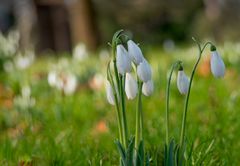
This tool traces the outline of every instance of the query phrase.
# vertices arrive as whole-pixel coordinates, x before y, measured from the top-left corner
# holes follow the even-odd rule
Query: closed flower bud
[[[149,96],[153,93],[154,87],[153,82],[154,81],[150,80],[147,82],[143,83],[142,92],[145,96]]]
[[[128,99],[134,99],[136,96],[138,91],[138,87],[136,79],[129,73],[127,73],[126,76],[125,89],[126,95]]]
[[[116,60],[118,72],[122,75],[126,74],[126,73],[131,71],[131,60],[129,55],[125,48],[124,49],[123,45],[119,44],[121,45],[117,45]]]
[[[189,78],[188,78],[183,70],[184,69],[180,69],[178,72],[177,81],[177,86],[180,93],[184,95],[187,94],[189,86]]]
[[[141,81],[145,82],[149,82],[147,81],[151,80],[152,76],[152,73],[151,68],[148,62],[144,59],[143,60],[137,67],[137,74]]]
[[[128,52],[133,62],[137,65],[139,65],[143,60],[143,55],[141,50],[138,45],[131,40],[130,39],[127,43],[128,47]]]
[[[107,81],[106,86],[106,93],[108,102],[112,105],[115,105],[115,101],[112,87],[109,81]]]
[[[214,76],[218,78],[223,77],[225,73],[225,65],[221,57],[215,49],[213,52],[212,50],[211,61],[210,60],[211,67],[211,71]]]

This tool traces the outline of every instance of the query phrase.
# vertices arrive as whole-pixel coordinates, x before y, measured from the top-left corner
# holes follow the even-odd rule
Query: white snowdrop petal
[[[225,65],[221,57],[218,53],[217,51],[213,51],[211,57],[211,62],[210,60],[211,67],[211,71],[214,76],[218,78],[220,78],[224,76],[225,72]]]
[[[131,63],[131,59],[127,51],[125,50],[126,51],[125,56],[125,73],[126,73],[129,72],[127,73],[131,72],[132,67]]]
[[[124,67],[125,69],[125,62],[123,52],[122,50],[124,49],[122,45],[118,45],[117,47],[116,60],[117,68],[119,73],[123,75],[125,72]]]
[[[109,81],[107,81],[106,86],[106,90],[107,98],[108,102],[112,105],[115,105],[115,103],[113,91],[112,87]]]
[[[134,99],[136,96],[138,91],[138,87],[136,79],[129,73],[126,73],[126,77],[125,88],[126,95],[128,99]]]
[[[138,77],[142,80],[140,81],[146,82],[150,80],[151,80],[152,76],[152,73],[151,68],[147,61],[144,59],[143,60],[137,67],[137,71]]]
[[[127,51],[126,50],[123,46],[123,44],[122,46],[121,44],[117,46],[116,59],[117,66],[118,72],[122,75],[123,75],[127,72],[130,72],[131,70],[131,60],[129,56]]]
[[[189,86],[189,78],[188,78],[183,70],[179,70],[181,71],[178,71],[177,82],[177,86],[180,93],[184,95],[187,94]]]
[[[132,61],[136,64],[139,65],[143,60],[143,55],[141,50],[138,45],[131,40],[130,39],[127,43],[128,47],[128,51],[129,55],[130,56]]]
[[[150,81],[143,83],[142,92],[145,96],[149,96],[153,93],[154,89],[154,85],[152,80],[148,80]]]

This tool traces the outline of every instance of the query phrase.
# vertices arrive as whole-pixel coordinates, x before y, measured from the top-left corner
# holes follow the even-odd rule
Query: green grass
[[[30,163],[37,165],[118,165],[119,160],[118,155],[114,141],[117,137],[117,133],[116,113],[114,108],[108,104],[105,98],[105,91],[103,86],[101,90],[94,91],[87,87],[88,78],[97,72],[105,75],[106,65],[106,61],[100,61],[96,58],[90,58],[85,64],[76,64],[70,61],[74,71],[78,76],[80,85],[76,93],[71,96],[62,96],[60,92],[53,88],[49,87],[47,80],[47,74],[50,64],[56,62],[56,58],[49,58],[43,57],[38,59],[30,68],[25,71],[18,71],[11,74],[7,74],[1,73],[1,85],[5,91],[1,89],[0,124],[0,165],[13,165]],[[215,141],[212,153],[207,157],[212,159],[215,165],[239,165],[240,133],[240,111],[239,66],[240,60],[237,46],[233,45],[230,49],[223,47],[219,51],[224,53],[224,57],[227,68],[225,79],[215,79],[210,73],[204,76],[198,72],[193,82],[193,86],[190,98],[189,111],[187,121],[187,142],[194,142],[197,146],[203,142],[210,143],[213,138]],[[183,60],[186,67],[185,71],[189,75],[192,66],[198,49],[193,49],[182,48],[170,53],[166,53],[158,49],[146,49],[145,53],[153,66],[155,89],[154,94],[150,97],[143,97],[144,125],[144,136],[146,139],[145,144],[152,156],[155,165],[161,165],[162,161],[165,136],[165,128],[164,124],[165,110],[165,98],[166,72],[174,61],[178,59]],[[170,106],[170,137],[176,137],[179,135],[182,116],[184,98],[179,93],[176,87],[176,82],[173,81],[172,86]],[[32,95],[36,101],[36,105],[29,110],[23,109],[13,105],[9,107],[6,106],[6,99],[12,100],[14,96],[18,95],[20,84],[30,83],[32,90]],[[136,101],[132,102],[127,102],[127,113],[129,124],[130,133],[134,135],[135,116],[135,105]],[[107,130],[101,131],[95,127],[102,123],[106,124]]]

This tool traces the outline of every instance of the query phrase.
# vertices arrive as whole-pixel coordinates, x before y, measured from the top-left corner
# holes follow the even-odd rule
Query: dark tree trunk
[[[78,0],[67,3],[69,15],[70,28],[71,32],[71,36],[74,46],[78,44],[78,43],[82,43],[86,44],[87,48],[90,50],[95,51],[99,43],[99,35],[98,35],[96,23],[94,10],[92,1],[90,0]]]

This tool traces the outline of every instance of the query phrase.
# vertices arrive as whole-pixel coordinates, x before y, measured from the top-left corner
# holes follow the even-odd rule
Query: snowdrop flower
[[[189,78],[188,78],[183,70],[183,68],[180,68],[178,72],[177,79],[177,86],[180,93],[184,95],[187,94],[189,86]]]
[[[63,73],[50,72],[48,76],[48,79],[49,85],[55,87],[60,90],[66,95],[70,95],[74,93],[76,91],[77,87],[77,80],[76,76],[70,73]]]
[[[223,77],[225,73],[225,65],[221,57],[217,51],[216,50],[215,46],[211,46],[211,50],[212,52],[210,64],[211,64],[211,70],[213,75],[218,78]]]
[[[107,81],[106,84],[106,90],[107,98],[108,102],[112,105],[115,105],[115,100],[112,87],[109,81]]]
[[[31,95],[31,90],[30,86],[23,86],[21,89],[21,95],[14,97],[14,104],[18,107],[25,110],[26,109],[30,108],[34,106],[36,102],[35,97],[34,99]]]
[[[127,43],[128,47],[128,52],[133,62],[137,65],[139,65],[143,60],[143,55],[141,50],[137,44],[136,44],[131,40],[130,39]]]
[[[143,83],[142,92],[145,96],[150,96],[153,92],[154,88],[153,81],[151,80],[147,81],[149,82],[145,82]]]
[[[48,73],[48,82],[51,87],[54,87],[57,83],[57,73],[54,71],[52,71]]]
[[[78,43],[80,44],[76,44],[78,45],[74,48],[73,53],[73,58],[77,60],[82,61],[86,59],[87,57],[88,59],[88,52],[86,46],[82,43]]]
[[[128,53],[124,47],[124,46],[120,44],[120,45],[117,46],[117,50],[116,55],[117,53],[116,60],[118,72],[122,75],[123,75],[128,72],[131,72],[131,61],[130,57]]]
[[[127,73],[126,76],[125,90],[127,98],[130,99],[134,99],[136,96],[138,91],[138,87],[136,79],[129,73]]]
[[[24,56],[20,54],[16,56],[15,60],[15,64],[18,69],[25,69],[27,68],[33,63],[34,59],[34,52],[30,51],[27,51],[25,55]]]
[[[63,78],[62,82],[63,80],[63,90],[66,95],[70,95],[74,93],[77,87],[77,80],[76,76],[72,74],[68,74],[68,76],[67,74],[65,78]]]
[[[95,74],[92,79],[91,79],[89,83],[90,87],[94,90],[100,90],[104,84],[104,78],[102,74]]]
[[[27,98],[31,96],[31,90],[29,86],[24,86],[23,88],[22,86],[21,92],[23,97]]]
[[[149,82],[147,81],[151,80],[152,74],[151,68],[148,62],[144,59],[143,60],[137,67],[137,74],[141,81],[145,82]]]

